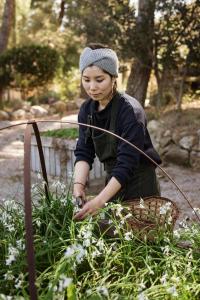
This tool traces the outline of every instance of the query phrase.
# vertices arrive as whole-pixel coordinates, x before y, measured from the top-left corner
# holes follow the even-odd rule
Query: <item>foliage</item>
[[[76,128],[64,128],[62,129],[49,130],[45,132],[42,132],[41,134],[42,136],[49,137],[66,138],[70,139],[74,139],[78,138],[78,129]]]
[[[164,89],[167,91],[171,90],[175,98],[180,101],[184,90],[181,91],[181,85],[185,79],[186,76],[198,76],[200,49],[199,39],[200,41],[199,28],[200,24],[198,15],[200,10],[199,1],[191,1],[189,4],[187,1],[178,0],[174,1],[156,1],[156,12],[160,14],[160,18],[155,20],[154,43],[154,68],[161,100],[162,100]]]
[[[59,55],[56,50],[52,49],[47,46],[43,46],[34,45],[30,46],[26,46],[12,49],[5,51],[0,57],[0,81],[4,87],[9,86],[15,87],[19,87],[23,89],[28,88],[33,88],[38,86],[42,86],[48,82],[54,77],[59,64]]]
[[[45,198],[41,185],[34,185],[33,224],[34,228],[38,294],[40,299],[122,299],[144,299],[154,300],[175,299],[194,300],[200,298],[200,257],[199,253],[200,239],[200,230],[199,225],[188,226],[187,222],[182,222],[183,230],[176,230],[173,238],[170,233],[158,234],[153,241],[149,241],[144,238],[140,239],[129,229],[125,226],[127,215],[122,214],[122,206],[118,204],[109,204],[97,217],[89,218],[85,221],[74,223],[73,214],[78,209],[70,196],[63,183],[57,182],[51,186],[50,201]],[[19,296],[23,299],[28,299],[26,263],[25,257],[24,224],[24,216],[23,207],[15,201],[7,201],[0,208],[0,290],[0,299],[5,299],[4,295]],[[99,223],[107,215],[110,219],[109,223],[114,233],[114,238],[100,230]],[[190,248],[185,249],[178,246],[177,242],[184,239],[191,242]]]

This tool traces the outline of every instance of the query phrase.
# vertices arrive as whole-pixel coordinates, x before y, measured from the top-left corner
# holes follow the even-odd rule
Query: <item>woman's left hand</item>
[[[77,220],[81,220],[85,219],[88,215],[94,215],[98,213],[99,209],[104,207],[105,203],[105,201],[100,200],[100,199],[96,197],[93,199],[88,201],[79,212],[75,214],[74,219]]]

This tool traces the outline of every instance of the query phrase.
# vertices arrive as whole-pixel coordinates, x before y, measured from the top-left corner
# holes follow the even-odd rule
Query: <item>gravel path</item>
[[[23,200],[23,143],[22,139],[25,127],[24,125],[0,131],[0,202],[5,199],[12,198],[19,200]],[[186,194],[194,207],[200,207],[200,173],[192,170],[188,168],[184,168],[176,165],[166,165],[164,168]],[[162,196],[166,197],[172,200],[176,201],[181,213],[180,218],[187,215],[192,216],[191,210],[181,194],[177,190],[171,181],[159,170],[158,173],[160,180]],[[39,130],[58,128],[60,128],[60,124],[56,123],[44,123],[39,125]],[[1,121],[0,124],[0,128],[13,124],[20,123],[20,122]],[[76,115],[70,115],[66,118],[69,120],[76,120]],[[34,182],[34,173],[32,177]]]

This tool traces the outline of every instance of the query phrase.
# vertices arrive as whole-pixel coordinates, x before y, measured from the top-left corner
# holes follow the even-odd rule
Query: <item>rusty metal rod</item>
[[[178,185],[165,170],[150,157],[139,148],[130,142],[116,134],[105,129],[92,125],[79,122],[75,121],[69,121],[49,120],[40,120],[34,121],[36,120],[30,120],[30,121],[12,125],[4,127],[5,128],[0,128],[0,130],[7,129],[16,126],[23,125],[29,123],[29,124],[34,123],[61,123],[59,124],[65,123],[75,125],[83,126],[93,128],[100,131],[105,132],[112,135],[128,144],[139,152],[147,158],[163,172],[168,178],[176,187],[181,194],[187,202],[190,207],[194,213],[199,222],[200,222],[200,218],[196,211],[194,209],[190,201],[185,194]]]

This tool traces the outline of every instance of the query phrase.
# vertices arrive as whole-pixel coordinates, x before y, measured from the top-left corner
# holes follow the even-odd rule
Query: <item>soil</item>
[[[24,150],[23,137],[25,125],[23,125],[0,131],[0,202],[10,198],[15,199],[18,201],[23,201],[23,154]],[[200,172],[192,170],[192,169],[170,164],[163,166],[165,171],[170,175],[187,197],[193,207],[200,207]],[[189,216],[190,218],[194,218],[191,208],[172,182],[164,174],[161,170],[158,170],[158,174],[160,182],[162,196],[175,201],[180,211],[179,220]],[[56,129],[60,128],[60,123],[44,123],[39,125],[39,130]],[[102,181],[92,182],[90,186],[89,193],[93,193],[102,187]],[[19,123],[23,121],[0,121],[0,128]],[[177,122],[177,115],[167,112],[165,116],[169,113],[168,118],[169,122]],[[195,120],[192,126],[199,127],[199,123],[195,121],[200,117],[200,113],[195,116]],[[68,120],[76,120],[77,116],[76,114],[68,115]],[[187,127],[186,117],[178,121],[182,127],[184,121]],[[32,184],[36,179],[36,175],[32,173]],[[59,119],[59,116],[54,116],[49,119]],[[190,119],[191,114],[184,114],[187,115],[187,119]],[[194,119],[194,113],[193,115],[193,121]]]

